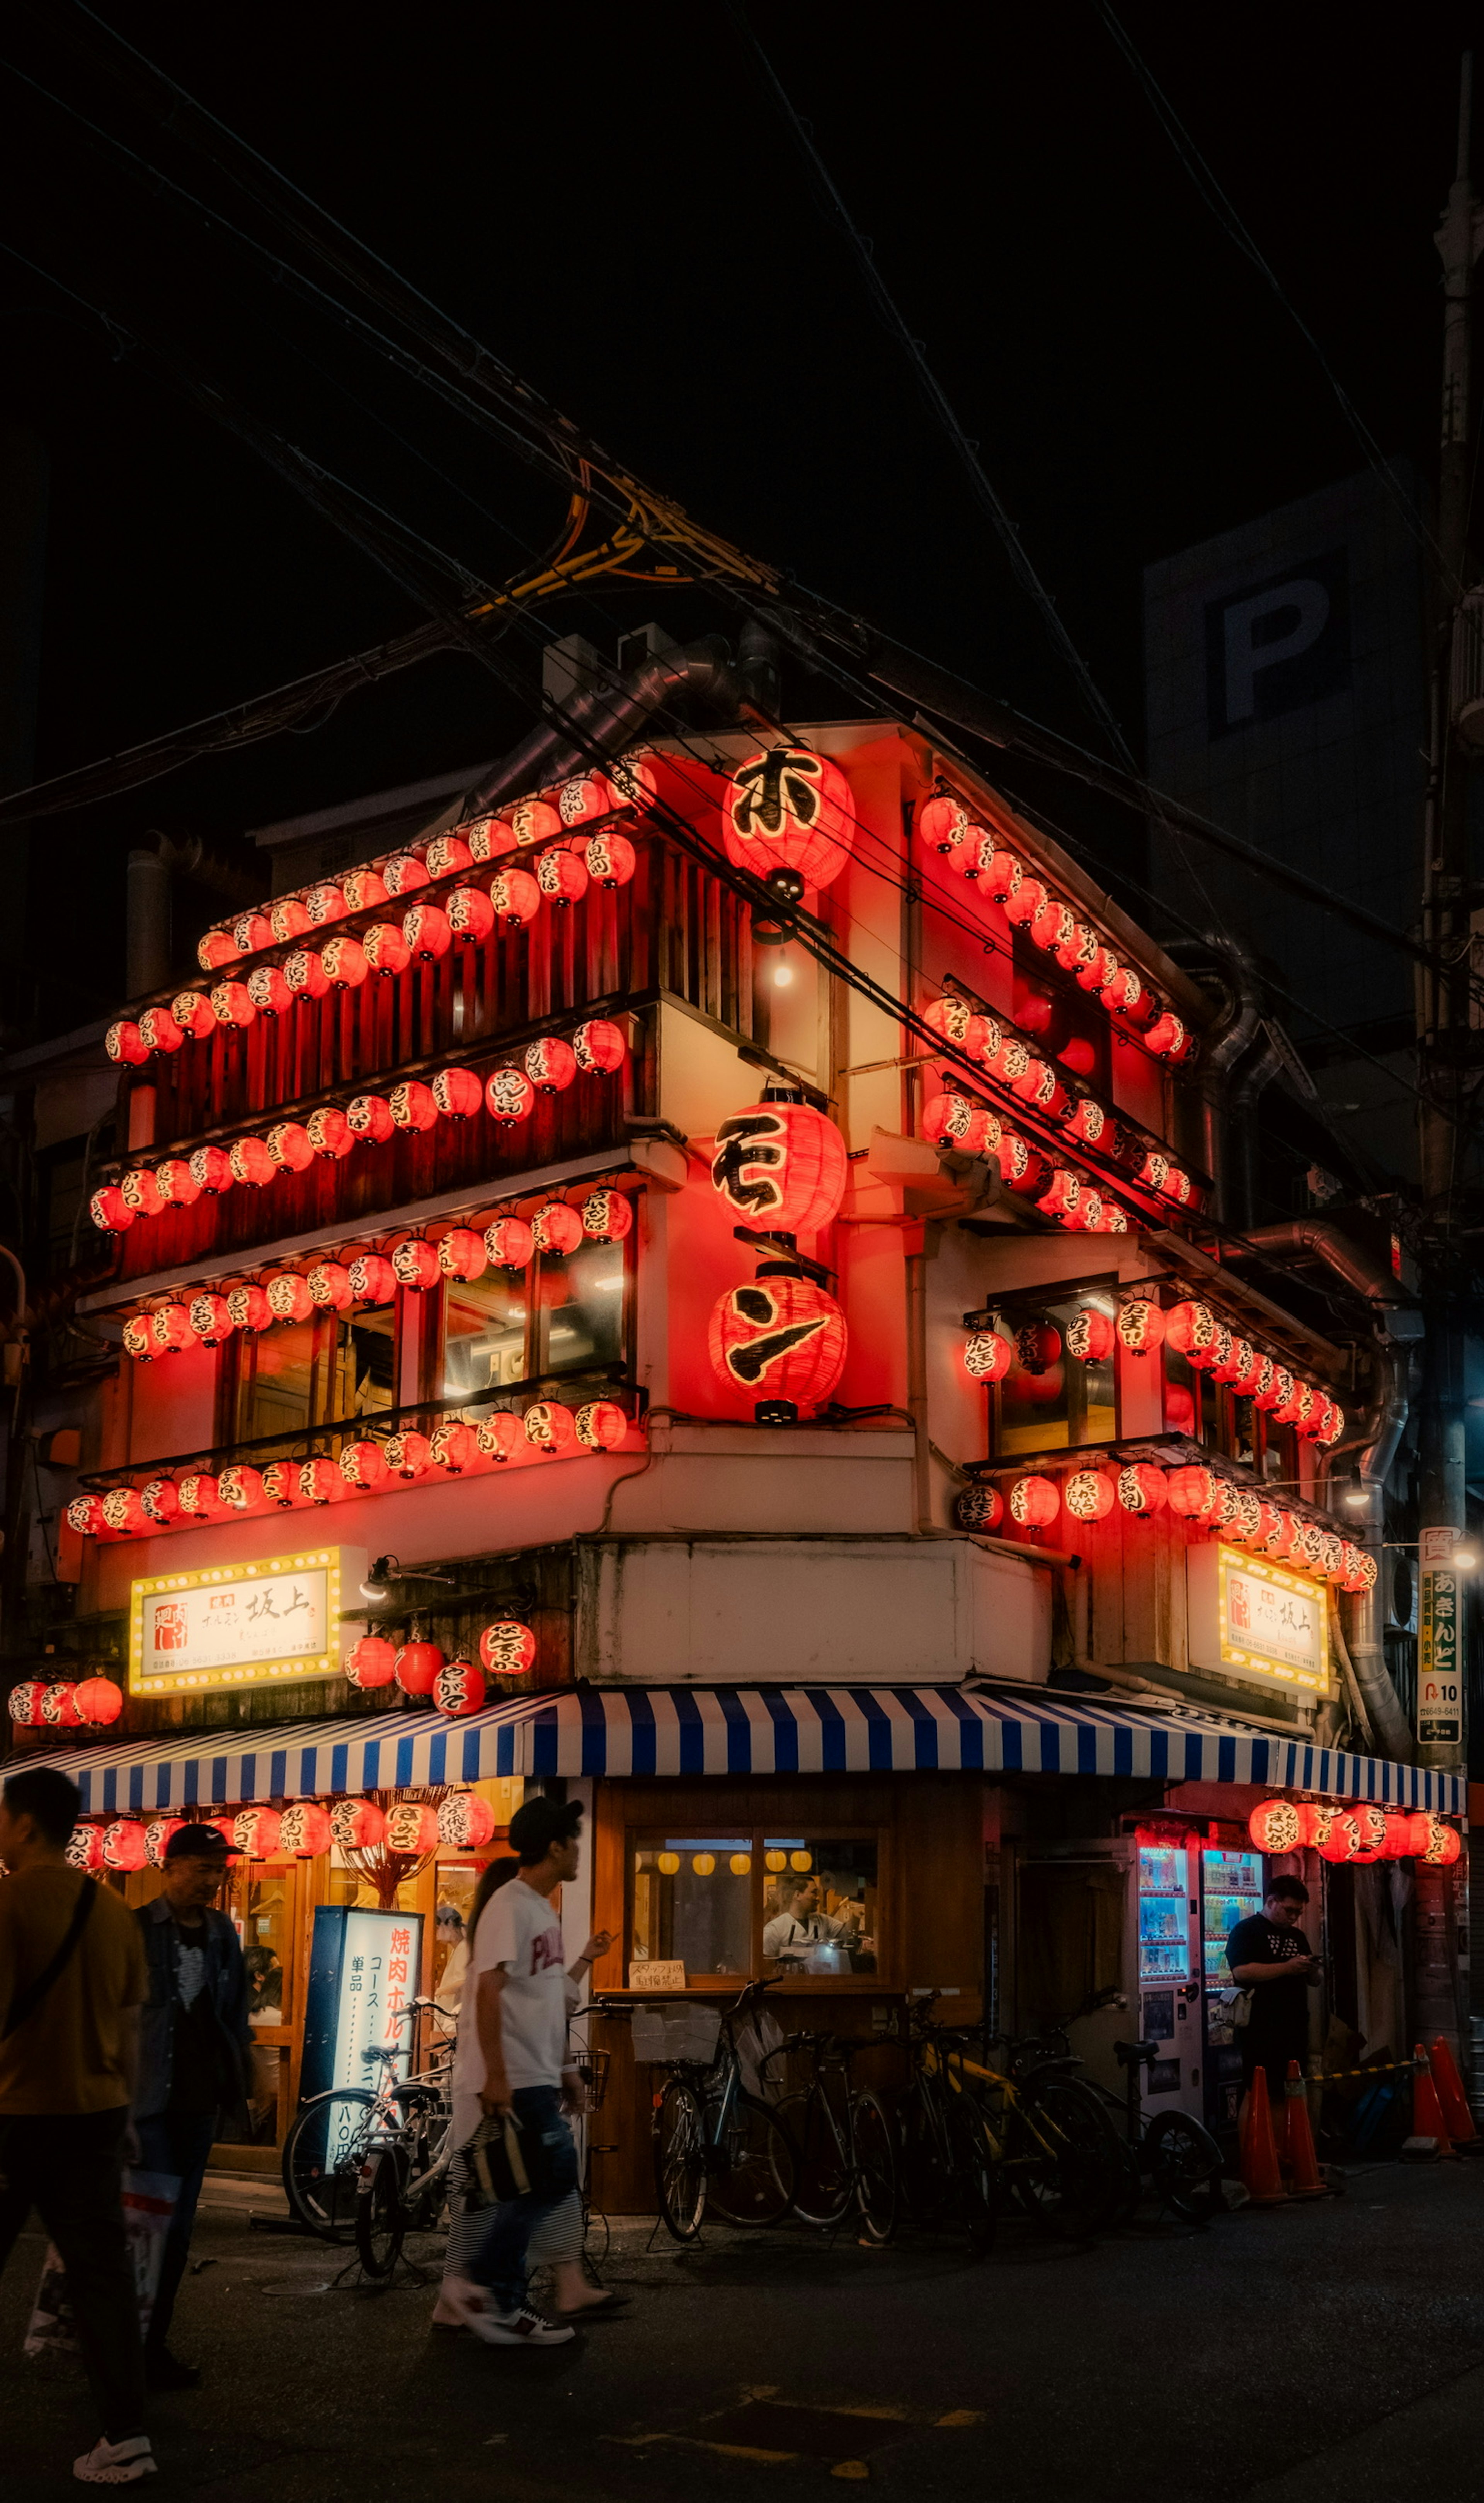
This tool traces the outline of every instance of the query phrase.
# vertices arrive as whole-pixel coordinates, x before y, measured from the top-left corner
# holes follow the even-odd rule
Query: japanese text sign
[[[1188,1551],[1189,1664],[1324,1697],[1331,1691],[1327,1593],[1322,1585],[1243,1552],[1215,1543]]]
[[[340,1622],[343,1586],[355,1584],[365,1567],[362,1551],[317,1547],[300,1554],[136,1581],[131,1587],[129,1686],[135,1694],[180,1694],[226,1688],[251,1688],[339,1673],[346,1640]]]

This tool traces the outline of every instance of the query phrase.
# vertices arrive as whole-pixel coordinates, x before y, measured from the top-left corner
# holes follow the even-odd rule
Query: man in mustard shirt
[[[64,1853],[81,1806],[77,1786],[54,1768],[39,1766],[11,1774],[0,1802],[0,2270],[34,2206],[64,2263],[80,2348],[103,2433],[92,2449],[75,2461],[74,2476],[84,2482],[126,2485],[154,2474],[155,2464],[144,2424],[144,2379],[137,2294],[121,2210],[121,2176],[137,2055],[138,2010],[146,1990],[145,1960],[138,1928],[122,1902],[105,1885],[68,1867]]]

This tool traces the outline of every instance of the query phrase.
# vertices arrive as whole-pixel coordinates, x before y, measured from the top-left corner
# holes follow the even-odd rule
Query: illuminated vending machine
[[[1159,2044],[1159,2055],[1144,2074],[1144,2108],[1152,2113],[1180,2109],[1198,2115],[1202,2108],[1204,2056],[1200,2020],[1201,1986],[1196,1961],[1198,1950],[1198,1903],[1194,1891],[1193,1849],[1187,1842],[1139,1833],[1135,1854],[1138,2018],[1140,2036]]]
[[[1201,1850],[1201,1934],[1206,2087],[1203,2117],[1214,2130],[1234,2126],[1242,2089],[1241,2053],[1232,2017],[1237,1992],[1226,1961],[1226,1942],[1238,1922],[1262,1911],[1264,1896],[1263,1859],[1253,1850],[1208,1846]]]

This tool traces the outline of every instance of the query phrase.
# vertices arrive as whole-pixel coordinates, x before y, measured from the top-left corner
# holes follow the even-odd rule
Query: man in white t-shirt
[[[554,1897],[558,1886],[576,1879],[580,1859],[581,1806],[540,1797],[526,1801],[511,1821],[509,1843],[522,1863],[517,1876],[491,1896],[480,1918],[470,1954],[454,2083],[455,2095],[475,2091],[486,2114],[515,2116],[532,2189],[498,2206],[469,2274],[475,2286],[489,2289],[487,2303],[473,2295],[456,2306],[468,2329],[491,2345],[547,2346],[570,2341],[572,2328],[548,2321],[527,2303],[527,2249],[533,2229],[577,2187],[577,2153],[565,2109],[580,2108],[581,2080],[567,2048],[568,2004],[562,1932]]]

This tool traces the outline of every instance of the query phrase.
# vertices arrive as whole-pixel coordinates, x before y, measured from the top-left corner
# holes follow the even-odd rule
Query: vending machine
[[[1135,1922],[1130,1925],[1136,1940],[1138,2033],[1159,2045],[1159,2054],[1145,2073],[1142,2097],[1150,2112],[1180,2109],[1198,2114],[1204,2094],[1198,1911],[1193,1864],[1195,1837],[1177,1839],[1140,1833],[1136,1835],[1133,1862]]]
[[[1226,1961],[1226,1942],[1238,1922],[1264,1909],[1264,1866],[1262,1856],[1253,1850],[1206,1846],[1200,1850],[1202,1968],[1205,2057],[1204,2118],[1213,2131],[1234,2126],[1242,2091],[1242,2063],[1232,2015],[1238,1993]]]
[[[1122,2098],[1128,2078],[1115,2054],[1118,2040],[1150,2040],[1158,2045],[1157,2057],[1141,2077],[1142,2102],[1150,2113],[1180,2109],[1200,2117],[1205,2090],[1198,1877],[1195,1865],[1200,1834],[1168,1825],[1113,1837],[1061,1840],[1031,1846],[1018,1861],[1018,2021],[1029,2029],[1065,2018],[1067,1972],[1080,1968],[1093,2002],[1065,2025],[1070,2045],[1092,2075]],[[1044,1973],[1036,1966],[1036,1942],[1056,1937],[1062,1948]]]

